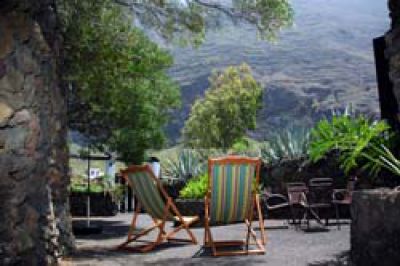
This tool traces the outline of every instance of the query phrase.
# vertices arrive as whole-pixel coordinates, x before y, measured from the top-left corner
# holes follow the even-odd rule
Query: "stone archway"
[[[55,264],[57,256],[65,250],[71,248],[73,244],[69,215],[67,186],[69,181],[68,175],[68,152],[66,140],[66,113],[64,96],[59,86],[57,67],[61,42],[57,34],[57,19],[54,0],[27,1],[3,0],[0,4],[0,222],[0,265],[42,265]]]

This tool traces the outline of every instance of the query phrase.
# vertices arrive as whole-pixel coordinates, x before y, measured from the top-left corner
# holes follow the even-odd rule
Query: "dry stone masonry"
[[[355,192],[353,196],[353,202],[351,208],[352,213],[351,238],[351,255],[354,265],[371,266],[379,265],[392,266],[396,266],[400,265],[400,225],[399,221],[400,215],[400,191],[395,191],[391,189],[379,189],[374,190]]]
[[[397,266],[400,264],[400,191],[395,191],[391,189],[376,189],[378,190],[362,191],[356,192],[353,197],[353,202],[351,208],[352,214],[351,237],[351,258],[354,265],[361,265],[365,266],[374,265]],[[400,107],[400,0],[388,0],[390,16],[392,20],[391,28],[385,36],[387,47],[385,53],[389,62],[389,67],[390,71],[389,75],[394,87],[394,92]],[[400,119],[400,110],[398,110],[398,118]]]
[[[54,0],[1,0],[0,5],[0,265],[51,265],[56,263],[58,256],[73,246],[67,198],[68,172],[68,151],[66,143],[66,124],[65,99],[59,85],[57,69],[61,41],[57,34],[57,24]]]

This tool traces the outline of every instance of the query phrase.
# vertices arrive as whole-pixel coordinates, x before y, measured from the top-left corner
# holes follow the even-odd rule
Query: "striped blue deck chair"
[[[145,252],[152,250],[158,245],[166,241],[188,242],[190,243],[197,244],[197,240],[188,227],[200,219],[198,216],[188,217],[183,217],[178,210],[172,200],[163,188],[161,183],[154,175],[149,165],[142,165],[140,166],[131,166],[121,172],[123,177],[127,180],[138,200],[129,230],[127,240],[117,248],[121,249]],[[151,217],[154,224],[150,227],[143,230],[135,234],[136,222],[142,207]],[[159,231],[155,241],[148,244],[134,247],[129,247],[128,245],[133,242],[153,231],[154,229],[158,229]],[[168,233],[165,230],[165,225],[167,221],[177,221],[180,225],[175,228],[175,229]],[[183,239],[173,238],[174,235],[183,229],[189,234],[189,239]]]
[[[208,164],[208,171],[209,177],[208,190],[205,201],[205,225],[204,246],[212,249],[212,254],[216,256],[250,254],[265,254],[265,238],[264,223],[260,205],[259,197],[256,191],[259,182],[260,160],[251,158],[234,156],[229,156],[216,159],[209,159]],[[210,224],[231,224],[229,223],[244,222],[246,227],[246,236],[244,241],[214,241],[211,230]],[[252,228],[252,222],[255,208],[258,213],[258,219],[260,224],[261,240],[257,238],[256,234]],[[240,249],[231,251],[219,251],[218,248],[226,246],[240,246]],[[250,249],[249,244],[255,244],[255,249]]]

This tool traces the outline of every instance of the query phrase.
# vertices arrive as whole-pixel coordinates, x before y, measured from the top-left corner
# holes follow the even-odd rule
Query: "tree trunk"
[[[73,247],[68,200],[68,160],[65,97],[59,85],[57,70],[60,58],[61,40],[57,31],[57,19],[54,0],[1,0],[0,5],[0,265],[51,265],[56,263],[59,256]]]

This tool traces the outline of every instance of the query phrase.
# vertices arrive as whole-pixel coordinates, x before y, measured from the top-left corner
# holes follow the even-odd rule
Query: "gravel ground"
[[[78,251],[70,257],[63,260],[62,265],[74,265],[83,266],[94,265],[98,266],[103,265],[227,265],[231,266],[240,265],[268,265],[281,266],[285,265],[296,266],[332,266],[347,265],[348,250],[350,249],[349,225],[344,225],[340,231],[335,225],[329,226],[327,230],[320,230],[317,224],[312,223],[311,227],[315,229],[310,232],[306,232],[302,230],[296,230],[291,226],[285,229],[279,227],[283,221],[271,220],[266,220],[266,225],[268,239],[265,255],[258,255],[211,258],[209,251],[204,249],[199,245],[191,245],[187,244],[181,245],[166,243],[153,251],[145,254],[129,252],[117,251],[113,249],[124,240],[132,214],[122,214],[111,218],[96,218],[94,223],[101,224],[103,228],[102,234],[76,238]],[[235,239],[243,239],[245,231],[243,223],[234,225],[213,227],[214,238]],[[148,215],[140,215],[139,220],[139,228],[148,226],[150,222]],[[200,244],[203,240],[204,228],[192,228]],[[152,240],[154,234],[145,239]],[[74,223],[82,222],[75,219]],[[177,235],[184,237],[183,233]]]

